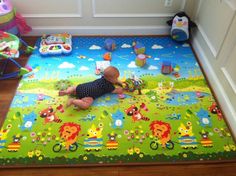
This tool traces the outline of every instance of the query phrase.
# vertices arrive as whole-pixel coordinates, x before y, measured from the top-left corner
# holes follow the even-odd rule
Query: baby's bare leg
[[[70,95],[75,95],[76,93],[76,86],[71,86],[73,87],[69,87],[65,90],[63,90],[59,91],[59,96]]]
[[[67,106],[71,106],[72,104],[76,106],[78,106],[78,108],[83,109],[88,109],[91,105],[93,102],[94,101],[92,97],[84,97],[86,98],[78,99],[69,99],[68,102]]]

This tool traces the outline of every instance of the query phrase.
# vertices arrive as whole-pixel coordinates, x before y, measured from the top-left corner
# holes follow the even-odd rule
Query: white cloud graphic
[[[184,47],[189,47],[191,46],[187,43],[185,43],[181,46]]]
[[[120,47],[123,48],[131,48],[131,45],[127,44],[124,44]]]
[[[152,47],[152,49],[162,49],[164,48],[160,45],[154,44]]]
[[[93,58],[89,58],[88,61],[94,61],[94,59]]]
[[[62,69],[69,68],[75,68],[75,65],[71,63],[67,62],[62,62],[64,63],[60,64],[58,68]]]
[[[160,60],[160,58],[154,58],[154,60]]]
[[[150,65],[148,68],[148,70],[157,70],[159,68],[153,65]]]
[[[100,50],[101,48],[102,47],[95,45],[93,45],[88,49],[93,50]]]
[[[81,66],[79,69],[80,71],[84,71],[89,70],[89,68],[85,66]]]
[[[137,67],[134,61],[130,62],[131,63],[127,66],[130,68],[137,68]]]

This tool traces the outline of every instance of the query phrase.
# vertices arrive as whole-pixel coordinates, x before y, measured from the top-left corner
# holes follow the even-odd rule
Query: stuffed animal
[[[31,31],[32,30],[30,26],[27,25],[25,19],[18,13],[16,11],[12,5],[10,0],[0,0],[0,30],[3,31],[16,35],[23,34],[25,34]]]
[[[191,28],[198,26],[192,21],[191,20],[189,16],[184,12],[180,12],[176,14],[175,14],[173,18],[166,23],[170,26],[171,26],[171,30],[170,34],[173,40],[177,41],[178,42],[184,42],[190,39],[190,34]]]

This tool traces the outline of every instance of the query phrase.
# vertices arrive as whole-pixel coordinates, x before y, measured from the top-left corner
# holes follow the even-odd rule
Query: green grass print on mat
[[[111,53],[111,65],[116,66],[120,71],[120,79],[127,82],[129,90],[125,91],[125,98],[120,100],[116,94],[107,94],[97,99],[89,109],[77,111],[75,107],[65,108],[68,96],[58,97],[58,91],[67,87],[96,79],[101,76],[95,74],[96,61],[102,61],[104,53],[109,52],[104,49],[104,42],[108,37],[73,37],[73,52],[69,55],[41,56],[37,50],[31,55],[28,64],[33,68],[32,72],[24,76],[20,82],[15,96],[0,132],[0,162],[2,166],[45,166],[62,165],[127,164],[174,163],[190,161],[196,162],[228,160],[233,161],[236,157],[236,149],[234,141],[213,95],[203,75],[189,44],[183,43],[176,43],[168,37],[111,37],[115,42],[116,48]],[[145,66],[141,67],[135,65],[136,55],[133,48],[133,42],[141,42],[144,46],[147,57]],[[165,64],[169,64],[170,74],[161,74]],[[141,83],[141,95],[135,88],[134,82]],[[44,112],[44,118],[41,117]]]

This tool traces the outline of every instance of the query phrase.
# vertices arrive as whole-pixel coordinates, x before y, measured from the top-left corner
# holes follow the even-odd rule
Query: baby
[[[66,88],[68,89],[59,91],[59,96],[70,95],[74,95],[77,97],[75,98],[70,98],[67,103],[67,106],[75,105],[76,106],[80,109],[86,109],[90,107],[95,99],[107,93],[111,93],[122,94],[123,92],[122,86],[117,88],[114,86],[115,84],[122,85],[122,83],[118,79],[120,75],[119,71],[116,67],[110,66],[104,70],[103,75],[102,77],[94,81],[77,85],[77,86]]]

